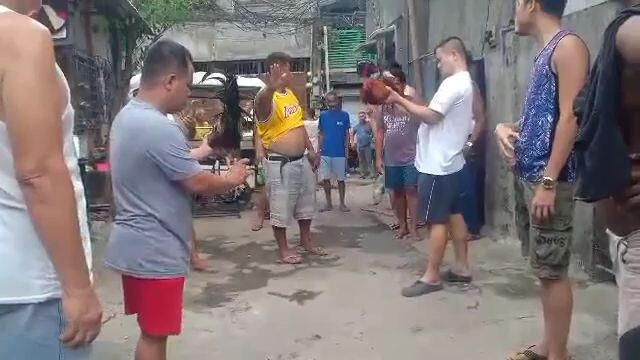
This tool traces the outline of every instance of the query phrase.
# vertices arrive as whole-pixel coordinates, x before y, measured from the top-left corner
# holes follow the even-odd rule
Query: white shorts
[[[614,262],[614,266],[619,290],[618,333],[620,337],[629,331],[634,329],[640,327],[640,231],[637,231],[623,238],[616,235],[608,231],[609,236],[611,243],[611,247],[615,252]]]
[[[329,180],[333,179],[342,182],[346,180],[346,157],[330,157],[322,156],[321,160],[320,173],[322,180]]]
[[[266,189],[269,201],[271,225],[275,227],[286,228],[291,225],[292,220],[309,220],[313,219],[316,209],[316,177],[306,156],[299,160],[287,163],[283,165],[280,161],[275,161],[265,160],[264,165],[266,176]]]

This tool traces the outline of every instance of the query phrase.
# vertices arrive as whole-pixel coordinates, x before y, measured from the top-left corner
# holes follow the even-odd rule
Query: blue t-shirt
[[[185,276],[189,270],[190,246],[192,227],[191,196],[180,182],[202,171],[198,162],[192,159],[186,139],[176,122],[169,119],[150,104],[134,99],[120,111],[113,123],[111,133],[110,157],[112,164],[112,182],[116,214],[104,261],[108,267],[124,274],[144,278],[168,278]]]
[[[359,122],[354,128],[358,148],[362,149],[370,147],[372,142],[372,129],[369,123],[365,123]]]
[[[350,118],[348,113],[340,110],[328,110],[321,114],[319,122],[319,131],[323,138],[323,142],[321,152],[321,156],[332,157],[346,157],[345,149],[346,149],[348,134],[350,127]]]

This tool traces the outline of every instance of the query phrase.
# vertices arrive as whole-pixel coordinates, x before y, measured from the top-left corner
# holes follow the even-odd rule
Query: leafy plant
[[[133,2],[155,35],[160,35],[173,26],[191,20],[197,0],[134,0]]]

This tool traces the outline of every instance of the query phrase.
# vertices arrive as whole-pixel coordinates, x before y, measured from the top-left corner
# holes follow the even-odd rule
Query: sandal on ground
[[[403,230],[400,226],[395,232],[394,235],[394,239],[399,240],[403,239],[409,236],[410,236],[410,231],[407,229]]]
[[[432,284],[424,282],[419,280],[410,286],[402,289],[402,296],[408,298],[422,296],[441,291],[444,289],[441,283],[436,284]]]
[[[296,254],[290,254],[292,255],[285,256],[285,257],[278,260],[278,263],[283,264],[290,265],[294,265],[301,264],[303,259],[300,255]]]
[[[443,280],[448,283],[455,284],[468,284],[472,282],[472,277],[470,276],[465,276],[456,274],[453,270],[450,270],[443,274]]]
[[[393,223],[389,225],[390,229],[394,231],[399,229],[400,227],[401,226],[397,223]]]
[[[262,230],[264,226],[262,225],[264,224],[254,224],[251,229],[254,232],[258,232]]]
[[[507,360],[548,360],[548,357],[540,355],[534,352],[535,345],[532,345],[527,348],[520,351],[510,356]]]
[[[305,247],[301,245],[297,249],[299,254],[309,254],[311,255],[323,257],[328,255],[328,252],[323,248],[319,246],[308,248]]]

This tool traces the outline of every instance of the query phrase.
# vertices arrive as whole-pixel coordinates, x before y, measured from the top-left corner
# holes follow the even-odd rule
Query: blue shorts
[[[0,359],[42,359],[87,360],[91,358],[91,346],[75,349],[70,349],[61,344],[59,337],[63,333],[65,324],[61,300],[55,299],[40,303],[32,304],[22,304],[8,305],[0,304]]]
[[[402,190],[411,187],[417,186],[418,182],[418,172],[414,165],[409,165],[407,166],[391,166],[385,167],[385,188],[391,190]]]
[[[320,170],[321,180],[329,180],[334,179],[340,182],[346,181],[346,166],[347,162],[345,157],[332,157],[322,156]]]
[[[451,215],[462,214],[463,205],[463,197],[462,180],[463,172],[461,171],[448,175],[432,175],[420,173],[418,183],[419,204],[418,211],[419,218],[426,219],[428,224],[447,224]]]

